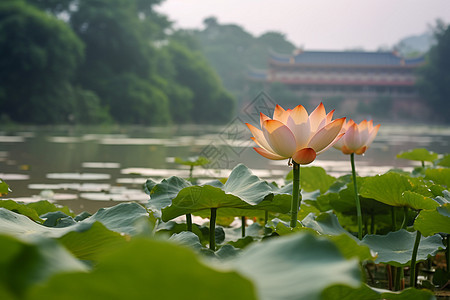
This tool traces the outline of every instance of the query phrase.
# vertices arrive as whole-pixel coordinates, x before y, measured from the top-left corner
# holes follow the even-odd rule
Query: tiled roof
[[[341,65],[356,66],[387,66],[418,65],[425,62],[424,56],[411,59],[405,59],[392,52],[349,52],[315,51],[305,51],[293,56],[284,55],[275,53],[270,53],[270,59],[274,62],[290,64],[317,65],[336,65],[343,66]]]

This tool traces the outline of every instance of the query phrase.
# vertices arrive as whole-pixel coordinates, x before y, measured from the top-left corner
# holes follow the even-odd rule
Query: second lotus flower
[[[323,104],[321,102],[309,116],[304,106],[299,105],[293,109],[284,110],[281,106],[277,105],[274,111],[272,119],[261,113],[260,116],[260,122],[261,130],[250,124],[246,123],[253,135],[252,140],[260,147],[254,148],[260,155],[273,160],[291,159],[295,162],[301,165],[305,165],[314,161],[317,155],[325,151],[334,145],[344,134],[342,130],[345,121],[345,117],[332,121],[332,117],[334,110],[327,114]]]
[[[369,147],[372,142],[376,136],[380,126],[380,124],[373,126],[373,121],[371,120],[369,121],[365,120],[357,124],[352,120],[349,120],[344,126],[345,134],[333,147],[340,150],[345,154],[350,154],[354,153],[360,155],[364,153]]]

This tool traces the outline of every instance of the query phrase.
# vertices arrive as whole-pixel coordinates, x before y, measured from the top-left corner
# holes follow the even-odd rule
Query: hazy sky
[[[276,0],[166,0],[157,10],[169,16],[178,28],[203,28],[202,20],[212,15],[218,18],[219,23],[232,23],[242,26],[249,32],[257,36],[269,30],[282,32],[292,42],[298,47],[302,47],[307,50],[340,50],[361,47],[367,50],[375,50],[380,46],[393,46],[403,37],[420,34],[428,30],[428,25],[434,25],[437,18],[442,19],[446,24],[450,23],[450,0]]]

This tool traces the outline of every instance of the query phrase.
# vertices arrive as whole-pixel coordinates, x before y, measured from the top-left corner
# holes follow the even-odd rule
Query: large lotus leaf
[[[99,255],[123,244],[126,243],[126,238],[122,235],[120,233],[109,230],[100,222],[95,222],[90,229],[83,232],[73,231],[69,232],[58,239],[60,243],[64,245],[73,255],[82,260],[98,260]]]
[[[416,232],[409,232],[403,229],[395,232],[390,232],[386,235],[366,235],[363,239],[361,243],[368,246],[373,251],[377,252],[378,256],[375,261],[375,263],[386,263],[398,267],[410,266],[411,258],[416,236]],[[421,237],[417,257],[417,262],[425,260],[430,256],[434,256],[440,249],[444,248],[441,236],[437,235],[435,235],[428,237]]]
[[[427,149],[421,148],[418,148],[411,150],[397,154],[397,158],[412,160],[417,161],[425,161],[432,162],[438,158],[438,154],[433,152],[428,151]]]
[[[70,216],[74,217],[75,215],[70,209],[69,207],[56,204],[50,202],[46,200],[40,200],[42,201],[34,202],[26,204],[26,206],[36,211],[38,215],[42,215],[49,212],[53,212],[60,211],[69,216]]]
[[[199,251],[203,248],[202,244],[201,244],[198,236],[192,232],[187,231],[183,231],[183,232],[173,234],[169,239],[169,240],[178,244],[181,245],[188,247],[194,250]]]
[[[30,239],[28,242],[20,241],[11,236],[0,235],[0,248],[3,252],[0,256],[0,280],[11,292],[19,296],[27,289],[30,285],[43,282],[53,275],[62,272],[72,272],[77,271],[84,272],[88,270],[85,265],[75,258],[65,249],[52,239],[38,238]]]
[[[371,198],[389,205],[401,207],[406,206],[415,209],[427,209],[435,207],[436,205],[435,201],[426,197],[420,197],[406,191],[411,191],[419,190],[421,187],[418,179],[411,178],[392,172],[384,174],[366,178],[363,183],[360,190],[360,195],[367,198]]]
[[[325,193],[336,180],[336,178],[330,175],[328,175],[324,169],[320,167],[313,166],[311,167],[300,167],[300,181],[301,189],[307,192],[311,192],[319,189],[321,193]],[[290,171],[286,177],[286,181],[293,181],[293,171]]]
[[[330,202],[331,207],[336,211],[340,212],[344,214],[356,215],[356,204],[355,200],[354,187],[353,183],[349,183],[346,188],[341,190],[339,193],[339,197]],[[370,198],[359,196],[361,206],[361,210],[363,214],[385,214],[390,211],[390,207],[382,202],[374,200]],[[357,182],[359,190],[360,190],[365,178],[358,177]]]
[[[328,288],[323,291],[322,295],[322,299],[327,300],[351,300],[355,299],[374,300],[389,300],[393,299],[398,300],[408,300],[412,299],[417,300],[431,300],[435,299],[435,298],[432,292],[427,290],[420,290],[412,288],[409,288],[401,291],[395,292],[387,290],[372,288],[364,283],[361,287],[355,289],[351,287],[342,285],[334,286]]]
[[[252,283],[237,273],[232,271],[217,270],[207,266],[201,262],[194,252],[184,247],[172,243],[154,240],[142,239],[135,239],[122,246],[103,254],[95,268],[92,272],[86,274],[78,273],[62,274],[54,276],[43,286],[36,286],[28,293],[28,299],[56,299],[61,298],[69,300],[88,299],[169,299],[211,299],[212,295],[216,299],[256,299]]]
[[[184,214],[197,212],[203,210],[207,210],[211,208],[259,209],[264,210],[281,209],[278,203],[273,203],[274,197],[274,193],[271,186],[266,182],[253,175],[248,168],[241,164],[233,169],[227,181],[223,187],[216,187],[208,185],[187,187],[181,190],[173,200],[171,205],[162,209],[162,220],[167,221]],[[285,202],[285,197],[279,195],[275,200],[280,200]],[[242,216],[246,214],[238,214]]]
[[[446,167],[450,167],[450,154],[446,154],[442,159],[440,159],[438,163],[437,164],[437,165]]]
[[[414,228],[419,231],[425,236],[429,236],[438,233],[445,233],[450,234],[450,203],[446,203],[439,207],[434,210],[422,210],[417,217],[414,223]]]
[[[29,207],[25,204],[21,204],[16,202],[12,200],[0,200],[0,207],[19,213],[28,217],[37,222],[42,223],[43,221],[39,216],[39,214],[33,209]]]
[[[82,232],[88,230],[96,221],[100,222],[110,230],[131,235],[138,233],[135,225],[137,221],[143,218],[148,218],[148,213],[143,207],[135,203],[122,203],[109,208],[102,208],[92,216],[71,226],[61,228],[47,227],[34,222],[24,215],[18,214],[0,207],[0,233],[4,233],[12,235],[25,240],[34,235],[40,235],[53,238],[58,238],[69,232],[74,231]]]
[[[358,260],[345,260],[335,244],[324,237],[317,237],[310,233],[298,233],[274,239],[269,239],[261,243],[255,243],[243,250],[241,254],[230,262],[237,270],[254,281],[258,293],[259,299],[266,300],[310,299],[308,300],[320,299],[320,295],[324,289],[331,285],[342,284],[357,287],[361,284],[361,273]]]
[[[448,187],[446,188],[450,188],[450,168],[440,168],[436,169],[427,169],[425,172],[425,179],[431,180],[436,183]]]
[[[448,190],[444,190],[443,192],[442,190],[442,196],[438,196],[434,199],[441,205],[446,204],[446,203],[450,203],[450,192]]]
[[[332,203],[333,203],[339,199],[339,195],[336,193],[325,193],[327,194],[317,196],[316,199],[310,199],[310,198],[303,201],[301,201],[317,208],[320,212],[324,212],[328,211],[332,209]]]
[[[145,189],[148,193],[149,190],[150,199],[147,205],[148,208],[152,210],[158,211],[165,207],[171,205],[172,201],[178,194],[182,189],[191,186],[190,182],[182,178],[175,176],[173,176],[167,179],[164,179],[158,184],[148,179],[145,185]]]

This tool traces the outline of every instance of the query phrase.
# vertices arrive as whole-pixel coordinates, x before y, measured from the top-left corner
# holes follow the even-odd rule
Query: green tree
[[[71,84],[71,80],[77,68],[83,57],[83,44],[65,23],[21,1],[9,1],[0,3],[0,111],[14,121],[28,123],[39,123],[43,124],[67,122],[76,105]]]
[[[427,64],[419,70],[420,79],[418,85],[420,91],[426,103],[425,104],[431,108],[434,113],[435,119],[443,122],[450,123],[450,119],[447,114],[450,110],[450,44],[450,25],[445,25],[442,21],[438,21],[435,30],[435,36],[437,44],[430,49],[427,56]]]
[[[230,120],[235,106],[235,99],[222,87],[220,79],[215,72],[209,65],[207,61],[200,52],[191,51],[176,41],[171,40],[166,49],[175,69],[175,80],[181,85],[190,89],[193,93],[192,102],[193,108],[191,114],[191,118],[197,122],[204,123],[208,122],[217,123],[222,123]],[[183,111],[184,107],[174,107],[174,109]]]

